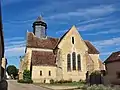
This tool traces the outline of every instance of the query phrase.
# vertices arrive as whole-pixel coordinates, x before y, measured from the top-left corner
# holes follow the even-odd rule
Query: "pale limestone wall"
[[[23,72],[25,69],[30,70],[31,64],[31,59],[32,51],[43,51],[52,52],[54,51],[50,49],[46,49],[36,48],[26,48],[26,51],[25,56],[20,63],[20,75],[19,76],[21,80],[23,77]]]
[[[61,59],[60,55],[61,57],[61,52],[60,48],[57,52],[56,65],[57,65],[56,72],[56,78],[58,81],[63,79],[63,72],[62,65],[62,61],[59,59]]]
[[[23,79],[23,75],[24,67],[24,61],[23,58],[20,62],[19,71],[19,80],[22,79]]]
[[[85,54],[88,50],[88,48],[82,39],[79,33],[74,26],[73,26],[69,32],[67,34],[62,40],[58,46],[58,49],[59,47],[61,52],[60,56],[60,60],[62,63],[61,65],[63,73],[63,79],[68,80],[68,79],[72,79],[73,81],[77,81],[81,79],[85,80],[83,79],[85,79],[86,67],[86,62],[85,58],[86,60]],[[80,54],[81,56],[81,71],[77,71],[79,70],[68,72],[67,69],[67,55],[68,53],[72,54],[72,52],[76,52],[76,68],[77,66],[77,54]],[[75,43],[76,44],[72,44],[72,37],[74,37]],[[72,58],[71,60],[71,65],[72,63]],[[72,68],[72,65],[71,66]]]
[[[106,79],[107,80],[111,82],[118,80],[116,72],[120,72],[120,62],[111,62],[113,63],[109,63],[105,66],[108,67],[106,69],[107,73],[105,77]]]
[[[28,64],[27,66],[27,70],[30,70],[31,62],[32,49],[31,48],[27,48],[26,50],[26,54],[25,59]]]
[[[2,78],[5,78],[6,74],[6,68],[7,62],[5,57],[3,58],[2,59],[2,64],[1,65],[4,69],[4,74],[3,72],[4,77]]]
[[[89,54],[92,59],[94,62],[94,70],[100,70],[99,65],[99,54]]]
[[[6,58],[2,58],[2,62],[1,66],[5,69],[6,69],[6,63],[7,65],[6,61],[7,63]]]
[[[50,79],[52,79],[56,80],[56,67],[52,66],[32,66],[32,80],[36,83],[40,82],[38,83],[44,83],[44,80],[48,81],[48,83]],[[42,76],[40,76],[40,71],[42,71]],[[49,71],[51,71],[51,76],[49,76]]]

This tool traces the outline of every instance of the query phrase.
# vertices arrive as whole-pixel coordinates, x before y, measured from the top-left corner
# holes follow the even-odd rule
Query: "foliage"
[[[102,73],[99,71],[95,71],[90,74],[92,75],[100,75]]]
[[[118,86],[111,87],[109,86],[99,85],[95,85],[95,84],[91,86],[87,85],[85,85],[80,89],[85,90],[119,90],[120,87]]]
[[[13,75],[14,80],[15,78],[18,74],[18,69],[13,65],[9,65],[7,68],[7,72],[9,76]]]
[[[30,80],[31,78],[30,71],[28,70],[24,70],[23,75],[23,79],[26,80]]]
[[[80,78],[79,82],[83,84],[86,84],[86,81],[85,80],[81,80]]]
[[[22,79],[17,81],[20,83],[28,83],[29,84],[34,82],[30,79],[24,80]]]
[[[28,70],[24,70],[23,75],[23,79],[17,81],[20,83],[33,83],[33,81],[31,79],[30,71]]]
[[[50,81],[50,84],[54,84],[54,80],[52,78]]]
[[[55,84],[60,83],[58,84],[67,83],[72,83],[72,79],[66,80],[61,79],[60,81],[54,81],[54,83],[57,83]],[[50,81],[53,82],[52,80]]]

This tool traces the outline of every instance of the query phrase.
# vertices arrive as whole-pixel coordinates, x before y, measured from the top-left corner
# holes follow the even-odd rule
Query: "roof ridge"
[[[75,24],[74,26],[73,24],[72,27],[67,30],[59,39],[59,40],[54,49],[56,48],[61,41],[72,28],[75,27],[76,28]]]

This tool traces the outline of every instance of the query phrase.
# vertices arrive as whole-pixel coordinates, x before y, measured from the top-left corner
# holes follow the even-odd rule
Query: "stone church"
[[[27,32],[27,38],[26,45],[25,56],[21,59],[20,64],[19,75],[19,79],[22,79],[23,77],[23,72],[25,69],[30,70],[31,74],[31,77],[34,82],[39,82],[43,83],[44,82],[49,83],[50,79],[57,80],[68,80],[72,79],[72,81],[86,80],[86,73],[87,71],[91,72],[95,70],[103,70],[104,68],[104,66],[101,61],[99,55],[100,54],[98,50],[87,40],[83,40],[80,34],[74,25],[62,36],[63,37],[57,38],[47,36],[46,31],[47,33],[47,25],[42,18],[43,17],[38,17],[36,21],[33,24],[33,32]]]

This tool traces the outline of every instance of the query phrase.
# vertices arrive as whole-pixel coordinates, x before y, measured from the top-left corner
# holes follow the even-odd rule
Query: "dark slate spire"
[[[39,16],[33,24],[33,31],[36,36],[40,38],[46,38],[46,33],[47,25],[43,19],[42,16]]]

